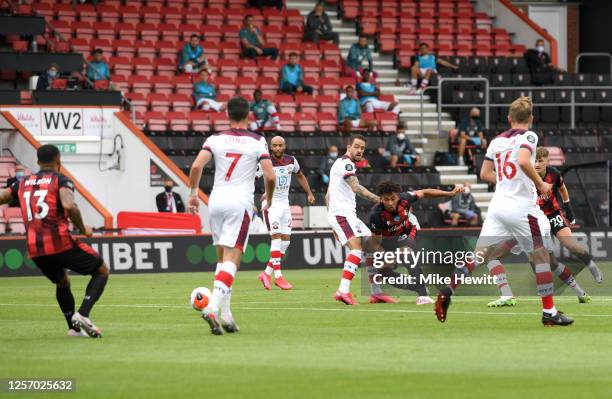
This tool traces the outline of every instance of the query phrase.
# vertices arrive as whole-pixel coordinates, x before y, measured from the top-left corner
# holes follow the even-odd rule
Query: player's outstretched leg
[[[289,290],[294,287],[283,277],[281,269],[281,263],[283,258],[286,251],[289,246],[290,242],[289,240],[281,239],[280,257],[277,262],[273,265],[274,274],[275,282],[274,280],[275,285],[283,290]]]
[[[494,277],[496,284],[500,291],[501,295],[497,300],[492,301],[487,304],[488,307],[497,307],[516,306],[516,300],[513,295],[512,291],[507,279],[506,271],[502,263],[497,259],[493,259],[486,264],[490,275]]]
[[[102,294],[107,283],[109,275],[109,269],[106,264],[102,264],[93,274],[86,288],[85,296],[79,310],[72,317],[72,323],[73,327],[83,330],[92,338],[101,338],[102,334],[101,330],[93,324],[89,317],[91,310]]]
[[[567,286],[573,290],[576,295],[578,299],[579,303],[587,303],[591,301],[590,297],[580,285],[576,280],[574,276],[571,272],[567,266],[555,259],[553,254],[551,252],[551,265],[553,269],[554,274],[558,276]]]
[[[599,268],[595,263],[591,255],[585,247],[577,242],[572,236],[571,229],[567,227],[557,232],[556,236],[564,247],[568,249],[572,254],[582,261],[584,265],[588,268],[596,282],[601,284],[603,281],[603,274]]]
[[[374,281],[381,277],[375,277],[377,276],[381,276],[380,269],[373,266],[374,260],[373,254],[368,253],[365,260],[366,268],[369,277],[371,294],[369,298],[369,303],[397,303],[398,300],[389,296],[383,292],[380,284]]]
[[[349,253],[344,263],[344,267],[341,280],[339,287],[334,296],[335,299],[348,305],[358,305],[350,291],[351,282],[355,275],[361,260],[362,250],[352,249]]]
[[[437,318],[440,322],[445,322],[448,310],[451,303],[451,298],[460,283],[459,275],[469,276],[476,266],[475,262],[468,262],[462,268],[456,267],[452,276],[452,280],[451,284],[441,289],[438,294],[435,304],[434,312]]]

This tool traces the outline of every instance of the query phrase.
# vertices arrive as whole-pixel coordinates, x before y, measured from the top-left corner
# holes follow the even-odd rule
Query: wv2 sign
[[[43,124],[42,131],[44,135],[73,136],[78,136],[83,135],[83,113],[79,110],[72,110],[68,109],[64,110],[47,109],[42,111]]]

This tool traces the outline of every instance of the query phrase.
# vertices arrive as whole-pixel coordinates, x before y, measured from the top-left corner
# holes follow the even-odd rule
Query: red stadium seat
[[[182,112],[189,112],[193,107],[192,101],[190,96],[185,94],[170,94],[168,98],[172,105],[173,111]]]
[[[156,93],[167,94],[172,94],[174,87],[174,82],[172,78],[167,76],[153,76],[149,81],[153,84],[153,88]]]
[[[56,90],[65,90],[67,86],[67,79],[62,79],[58,78],[53,80],[51,85],[51,89]]]
[[[193,83],[190,75],[181,75],[174,77],[174,83],[177,93],[191,95],[193,92]]]
[[[316,114],[317,121],[319,128],[322,132],[336,132],[338,129],[338,121],[336,117],[330,112],[320,112]]]
[[[167,121],[163,113],[159,112],[146,112],[144,115],[144,120],[150,130],[155,131],[163,131],[167,130]]]
[[[170,111],[170,103],[168,95],[160,93],[149,93],[147,96],[147,100],[150,105],[152,111],[157,112],[166,113]]]
[[[166,119],[170,130],[175,131],[188,131],[191,124],[186,112],[168,112]]]
[[[192,111],[189,116],[191,122],[192,130],[200,132],[206,132],[210,131],[211,125],[210,114],[205,112],[197,111]]]

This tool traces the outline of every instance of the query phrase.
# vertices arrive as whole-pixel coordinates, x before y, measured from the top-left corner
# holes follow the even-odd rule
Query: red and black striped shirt
[[[413,240],[416,235],[417,227],[409,220],[409,213],[412,206],[418,199],[417,195],[411,192],[400,193],[400,198],[395,212],[388,212],[381,203],[374,207],[370,216],[370,228],[376,235],[399,237],[405,235]]]
[[[543,181],[552,185],[552,190],[550,194],[547,199],[543,199],[538,196],[537,203],[540,207],[544,214],[548,216],[554,212],[562,209],[557,199],[559,193],[559,189],[563,186],[564,182],[559,170],[553,167],[547,166],[545,176],[543,177]]]
[[[60,188],[64,187],[74,191],[73,182],[65,176],[52,170],[42,170],[37,173],[23,178],[11,186],[12,195],[19,199],[23,218],[26,228],[28,252],[31,258],[56,254],[70,249],[76,244],[69,232],[69,222],[65,211],[62,206],[60,198]]]

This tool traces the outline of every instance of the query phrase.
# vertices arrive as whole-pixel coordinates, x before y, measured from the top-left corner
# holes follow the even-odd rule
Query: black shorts
[[[90,275],[97,271],[99,267],[103,264],[102,258],[90,247],[86,244],[79,242],[73,248],[56,254],[44,256],[36,257],[32,259],[35,264],[50,281],[56,284],[61,281],[65,273],[65,268],[83,275]]]
[[[397,249],[402,249],[406,247],[411,248],[409,249],[414,250],[415,244],[415,238],[408,235],[404,235],[400,236],[383,236],[382,238],[381,245],[384,250],[389,252],[393,252]]]
[[[551,232],[554,237],[557,233],[564,228],[568,227],[569,229],[569,224],[567,220],[560,210],[557,210],[546,216],[549,220],[551,228]]]

